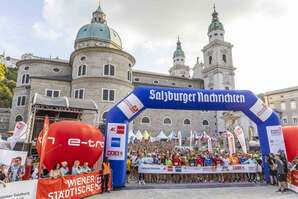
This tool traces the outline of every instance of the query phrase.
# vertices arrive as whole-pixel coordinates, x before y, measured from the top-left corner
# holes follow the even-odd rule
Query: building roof
[[[263,93],[266,95],[272,95],[276,94],[289,92],[294,91],[298,91],[298,86],[293,86],[295,87],[290,87],[276,90],[270,91]]]
[[[159,73],[155,72],[151,72],[140,70],[133,70],[133,73],[138,73],[148,75],[163,77],[170,78],[174,80],[175,79],[186,80],[190,81],[194,80],[196,81],[200,79],[190,79],[185,77],[173,76],[172,76],[168,74]]]
[[[36,93],[33,100],[33,105],[42,105],[58,107],[74,108],[79,109],[85,110],[96,111],[98,110],[98,108],[96,104],[93,100],[89,100],[85,99],[83,100],[65,97],[57,97],[55,98],[49,97]]]

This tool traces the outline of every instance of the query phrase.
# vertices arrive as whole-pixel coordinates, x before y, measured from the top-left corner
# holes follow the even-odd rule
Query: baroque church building
[[[100,5],[92,14],[92,22],[84,26],[78,31],[73,50],[69,60],[36,57],[30,54],[25,55],[17,64],[18,72],[17,84],[15,88],[10,119],[10,130],[14,129],[15,121],[22,120],[35,126],[39,124],[31,120],[33,116],[38,118],[34,111],[34,105],[39,102],[47,107],[55,106],[60,101],[67,109],[72,105],[76,108],[94,107],[88,110],[95,109],[96,114],[91,114],[87,112],[82,113],[78,119],[98,126],[104,123],[107,111],[137,86],[152,86],[203,89],[235,89],[234,70],[232,52],[232,44],[224,40],[225,32],[223,24],[219,20],[218,14],[214,8],[212,15],[212,20],[208,30],[209,43],[203,47],[203,63],[198,59],[196,64],[191,68],[185,64],[186,55],[183,50],[181,41],[178,39],[176,48],[173,54],[173,64],[169,69],[169,74],[144,71],[134,69],[135,57],[122,49],[122,42],[118,33],[107,25],[106,15]],[[181,130],[184,136],[188,136],[191,130],[200,131],[205,131],[209,134],[215,135],[227,129],[224,119],[225,113],[220,111],[202,111],[150,110],[145,111],[135,119],[131,126],[134,131],[141,130],[147,130],[155,135],[162,130],[167,134],[172,130],[176,131]],[[58,116],[49,116],[52,121],[58,120]],[[38,127],[43,127],[41,122]],[[245,132],[247,127],[243,126]],[[42,113],[39,111],[42,120]]]

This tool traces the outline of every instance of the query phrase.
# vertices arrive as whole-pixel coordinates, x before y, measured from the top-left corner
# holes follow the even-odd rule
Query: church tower
[[[234,74],[235,69],[233,65],[232,54],[232,44],[224,40],[225,32],[223,24],[219,20],[218,14],[214,5],[214,9],[212,15],[212,20],[209,26],[208,31],[209,43],[202,49],[204,61],[204,66],[199,66],[193,68],[196,69],[200,69],[198,76],[200,76],[204,79],[204,83],[205,89],[210,89],[231,90],[235,89],[235,85]],[[210,116],[215,119],[215,125],[216,133],[224,132],[226,129],[224,118],[224,112],[221,111],[211,112]],[[194,69],[194,76],[196,75],[196,71]]]
[[[175,76],[187,78],[190,78],[190,69],[189,67],[185,65],[185,54],[182,48],[181,43],[179,38],[178,36],[177,46],[175,52],[174,50],[173,59],[173,67],[170,68],[169,72],[171,76]]]
[[[219,20],[218,14],[216,11],[214,5],[214,10],[212,14],[212,21],[208,28],[208,32],[209,42],[202,50],[204,57],[204,68],[202,72],[204,76],[205,86],[206,89],[222,89],[231,90],[235,89],[234,73],[235,69],[233,66],[232,53],[232,49],[233,45],[231,43],[224,41],[224,36],[225,32],[223,24]]]

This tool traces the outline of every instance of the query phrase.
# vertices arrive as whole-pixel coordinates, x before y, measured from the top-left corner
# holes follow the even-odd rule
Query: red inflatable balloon
[[[63,121],[54,123],[49,126],[48,137],[46,145],[46,148],[44,164],[48,169],[52,169],[56,164],[67,160],[69,166],[71,167],[75,160],[79,160],[81,164],[88,161],[89,166],[93,166],[96,161],[98,160],[102,153],[104,146],[104,137],[100,130],[90,125],[83,123],[75,121]],[[43,130],[38,139],[37,146],[37,150],[40,156],[41,142],[43,134]]]
[[[288,160],[291,161],[298,155],[298,126],[290,126],[288,127],[283,127],[283,133],[285,144],[287,155]]]

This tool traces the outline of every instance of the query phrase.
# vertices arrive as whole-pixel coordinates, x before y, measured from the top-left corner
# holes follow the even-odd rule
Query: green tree
[[[13,96],[11,91],[2,80],[0,83],[0,108],[5,108],[10,107],[12,100],[12,98]]]
[[[2,79],[6,78],[6,70],[7,72],[6,67],[4,64],[0,64],[0,80],[4,80]]]
[[[13,80],[15,83],[17,79],[17,68],[7,68],[6,77],[7,80]]]

